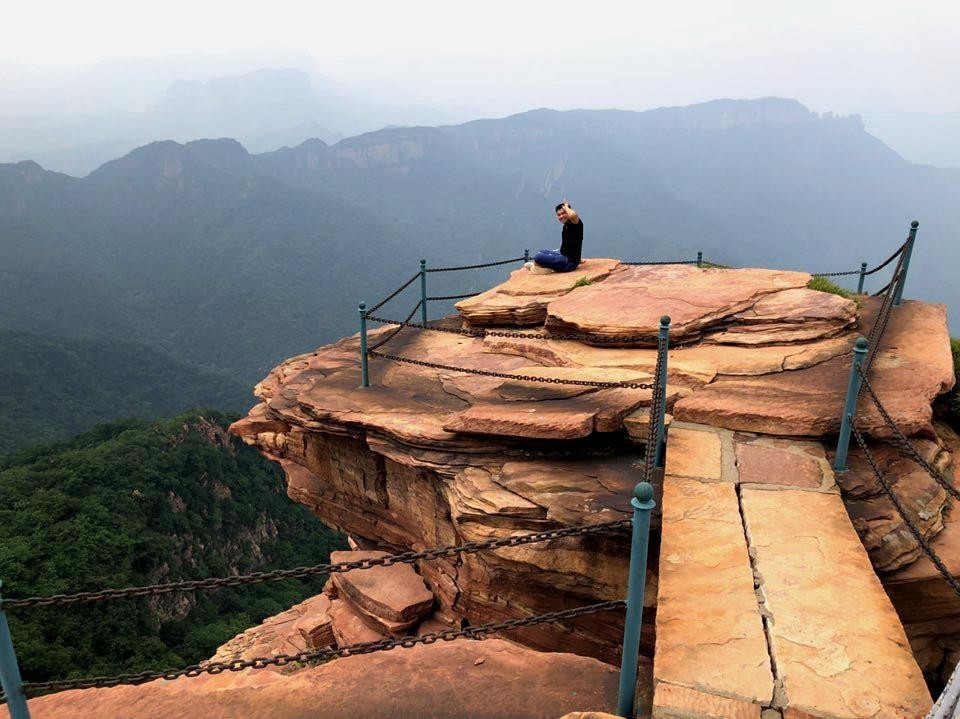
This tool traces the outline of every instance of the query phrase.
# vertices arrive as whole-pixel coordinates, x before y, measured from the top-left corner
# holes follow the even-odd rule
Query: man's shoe
[[[546,267],[542,267],[537,265],[535,265],[529,269],[534,274],[542,275],[547,274],[551,274],[555,272],[554,270]]]

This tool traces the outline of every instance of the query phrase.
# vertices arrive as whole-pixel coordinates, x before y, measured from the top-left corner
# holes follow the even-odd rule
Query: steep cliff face
[[[371,387],[360,389],[358,342],[356,336],[284,362],[256,387],[262,402],[231,430],[285,468],[289,495],[366,548],[418,549],[628,517],[630,490],[639,479],[644,450],[641,426],[650,401],[650,390],[546,385],[371,358]],[[574,289],[568,276],[537,277],[519,270],[504,284],[459,305],[461,319],[443,320],[436,328],[518,323],[529,328],[510,338],[404,330],[381,351],[439,364],[505,373],[597,381],[647,381],[652,375],[656,352],[644,340],[612,348],[608,336],[654,337],[660,314],[674,316],[667,397],[675,419],[759,435],[823,437],[837,430],[854,337],[870,328],[879,303],[864,297],[862,310],[849,300],[805,289],[809,274],[758,270],[703,270],[687,267],[627,267],[597,259],[593,284]],[[477,623],[570,607],[625,595],[628,533],[610,533],[418,563],[444,621]],[[944,307],[908,301],[892,318],[875,365],[873,383],[900,425],[921,438],[937,462],[946,467],[950,457],[932,425],[931,400],[954,383]],[[879,570],[896,569],[916,559],[919,547],[870,487],[857,488],[853,472],[848,486],[850,510]],[[615,661],[621,636],[622,617],[594,615],[563,625],[542,626],[510,636],[534,648],[569,651]],[[894,470],[927,536],[941,532],[946,496],[930,479],[904,465]],[[863,405],[862,426],[881,447],[885,430],[879,414]],[[652,611],[656,602],[657,562],[652,560],[646,602]],[[644,652],[652,653],[654,610],[645,615]],[[651,557],[658,557],[659,511],[654,519]],[[556,338],[574,329],[585,341]],[[383,337],[387,329],[371,333],[371,342]]]

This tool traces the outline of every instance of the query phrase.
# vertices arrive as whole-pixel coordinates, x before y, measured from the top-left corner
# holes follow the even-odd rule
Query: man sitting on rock
[[[575,270],[580,263],[583,237],[583,224],[575,211],[566,200],[557,205],[555,209],[558,221],[563,224],[562,235],[562,243],[559,250],[543,250],[537,253],[532,262],[526,263],[525,267],[535,274],[546,274],[554,272],[569,272]]]

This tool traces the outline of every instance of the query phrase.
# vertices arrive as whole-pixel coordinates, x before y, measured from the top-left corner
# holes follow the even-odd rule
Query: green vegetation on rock
[[[854,293],[838,285],[826,277],[819,275],[814,275],[812,279],[807,283],[807,288],[840,296],[849,299],[854,297]]]
[[[306,508],[287,499],[280,468],[225,432],[228,418],[218,413],[191,413],[159,421],[127,420],[99,426],[68,441],[34,447],[0,456],[0,576],[6,597],[57,594],[324,563],[343,544],[339,536],[319,523]],[[12,634],[25,679],[36,681],[187,665],[203,659],[236,633],[322,590],[323,577],[205,591],[70,606],[8,610]]]

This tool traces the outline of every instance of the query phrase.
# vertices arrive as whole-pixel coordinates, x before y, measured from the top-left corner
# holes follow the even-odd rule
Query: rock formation
[[[517,270],[503,284],[457,305],[460,315],[431,324],[436,331],[404,329],[380,350],[392,355],[441,365],[531,377],[645,384],[653,379],[659,318],[672,317],[667,399],[671,420],[665,473],[656,488],[641,651],[647,658],[643,695],[651,697],[655,717],[750,716],[769,709],[791,717],[889,717],[925,712],[931,701],[907,641],[930,673],[960,651],[960,603],[918,559],[921,550],[853,450],[849,471],[835,478],[828,461],[839,425],[854,340],[871,329],[881,301],[867,296],[851,300],[809,289],[806,273],[754,269],[732,270],[686,266],[623,266],[612,260],[589,260],[573,274],[537,276]],[[370,359],[370,387],[360,389],[359,338],[355,336],[281,363],[256,388],[260,403],[231,430],[284,467],[291,497],[352,538],[355,556],[429,548],[629,517],[631,489],[641,476],[652,392],[644,388],[576,386],[477,374],[377,357]],[[345,644],[448,627],[517,618],[626,596],[628,531],[614,531],[334,576],[306,624],[300,614],[250,632],[225,645],[217,657],[317,641]],[[944,306],[908,301],[894,311],[872,367],[871,382],[895,421],[937,466],[948,472],[957,443],[934,421],[930,403],[954,383]],[[926,538],[946,543],[960,570],[960,535],[952,531],[947,494],[913,463],[897,455],[882,416],[863,398],[857,420]],[[608,612],[503,633],[505,638],[536,650],[571,653],[618,663],[623,614]],[[423,648],[336,660],[311,672],[337,672],[349,662],[402,683],[403,669],[432,651]],[[509,336],[473,336],[440,330],[483,327],[509,329]],[[483,642],[510,654],[529,651],[510,644]],[[370,331],[371,344],[396,328]],[[888,599],[870,561],[888,582]]]

